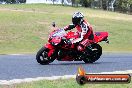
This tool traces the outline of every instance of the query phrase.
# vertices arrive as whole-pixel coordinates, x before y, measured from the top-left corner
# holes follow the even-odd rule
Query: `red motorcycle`
[[[108,32],[95,32],[94,35],[94,42],[89,46],[87,46],[83,52],[81,50],[81,52],[77,50],[77,47],[79,43],[73,44],[68,44],[68,40],[70,40],[78,38],[79,34],[77,32],[73,32],[71,31],[67,33],[66,33],[64,29],[59,29],[59,28],[50,33],[48,41],[48,43],[43,46],[37,53],[36,58],[37,62],[41,64],[41,65],[45,65],[50,63],[54,61],[55,59],[59,61],[84,61],[86,63],[92,63],[98,60],[102,54],[102,47],[97,43],[104,41],[107,43],[109,43],[108,38],[107,40],[108,36]]]

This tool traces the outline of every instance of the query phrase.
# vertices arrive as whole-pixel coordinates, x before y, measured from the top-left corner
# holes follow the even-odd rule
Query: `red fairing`
[[[54,53],[55,49],[51,49],[50,51],[49,49],[48,56],[49,57]]]
[[[69,45],[65,43],[65,41],[61,39],[63,39],[64,38],[73,40],[79,37],[80,36],[78,32],[73,32],[71,31],[67,33],[62,29],[57,29],[59,30],[55,30],[49,35],[49,39],[48,42],[50,43],[45,44],[44,47],[46,47],[48,50],[48,57],[51,57],[55,51],[56,49],[62,49],[61,52],[63,49],[67,51],[67,50],[71,51],[69,50],[76,50],[76,48],[80,48],[81,47],[77,47],[75,46],[77,45],[73,44],[69,46]],[[84,45],[84,47],[89,46],[89,44],[97,43],[102,41],[106,41],[108,36],[108,32],[95,32],[94,35],[94,43],[92,39],[91,42],[89,39],[85,39],[79,44]],[[61,53],[58,53],[59,56],[60,54],[61,60],[64,61],[73,61],[75,58],[73,56],[69,56],[64,53],[62,55],[63,55],[65,56],[61,57]],[[59,44],[61,44],[61,41],[62,43],[62,45],[61,46],[59,45],[59,48],[58,47],[58,43]],[[83,48],[82,51],[86,49],[84,48]],[[63,43],[62,41],[64,41]]]
[[[108,35],[108,32],[95,32],[94,35],[94,39],[95,43],[97,43],[102,41],[106,39],[107,39]]]
[[[48,56],[49,57],[54,53],[55,49],[50,43],[46,44],[43,46],[49,49]]]
[[[73,38],[74,39],[78,38],[79,34],[78,32],[74,32],[70,31],[69,33],[68,31],[66,38],[69,39]]]
[[[48,43],[43,46],[49,49],[54,49],[54,47],[49,43]]]

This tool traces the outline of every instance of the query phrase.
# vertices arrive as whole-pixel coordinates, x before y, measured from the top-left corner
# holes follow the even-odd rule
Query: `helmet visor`
[[[76,25],[80,24],[81,18],[72,18],[72,22],[75,26]]]

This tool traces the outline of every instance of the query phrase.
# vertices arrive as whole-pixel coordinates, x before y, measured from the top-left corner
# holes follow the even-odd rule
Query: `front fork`
[[[49,43],[47,44],[45,44],[44,47],[46,47],[48,50],[48,57],[50,57],[54,54],[55,50],[55,47],[53,46]]]

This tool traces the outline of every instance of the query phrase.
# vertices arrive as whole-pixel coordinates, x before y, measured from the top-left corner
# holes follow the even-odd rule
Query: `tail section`
[[[103,41],[106,41],[108,44],[108,38],[107,40],[108,36],[108,32],[95,32],[94,35],[94,39],[96,43]]]

